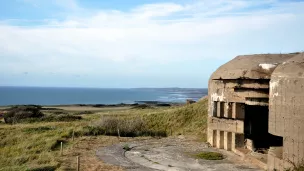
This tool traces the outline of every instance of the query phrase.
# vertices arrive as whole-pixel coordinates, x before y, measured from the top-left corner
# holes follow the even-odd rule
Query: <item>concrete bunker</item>
[[[284,122],[286,118],[296,115],[299,120],[304,121],[304,113],[302,115],[301,110],[304,103],[299,100],[304,94],[303,81],[302,86],[300,83],[304,74],[304,55],[300,53],[293,53],[291,54],[269,54],[249,55],[239,56],[220,67],[213,73],[209,81],[209,89],[208,87],[209,101],[208,134],[208,142],[214,147],[232,151],[243,156],[251,157],[251,153],[258,153],[261,157],[256,159],[258,164],[265,169],[274,170],[283,170],[295,164],[301,164],[300,160],[304,160],[303,135],[298,138],[299,143],[295,144],[293,138],[294,147],[300,148],[300,153],[293,149],[292,153],[298,153],[285,155],[286,156],[298,156],[297,160],[284,157],[286,151],[290,152],[287,147],[290,142],[289,135],[294,133],[285,131],[292,126],[287,126]],[[299,134],[304,134],[304,126],[297,125],[297,129],[291,128]],[[298,106],[297,110],[293,109],[286,110],[291,106]],[[285,96],[290,98],[290,102],[286,102]],[[299,70],[295,72],[293,64]],[[290,104],[292,101],[300,104]],[[287,87],[293,87],[292,91]],[[298,94],[292,92],[296,90]],[[280,87],[285,84],[286,87]],[[296,88],[294,84],[298,84]],[[304,106],[302,111],[304,112]]]

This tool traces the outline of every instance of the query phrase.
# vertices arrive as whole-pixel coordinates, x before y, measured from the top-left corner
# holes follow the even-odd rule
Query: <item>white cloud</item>
[[[147,4],[136,8],[131,11],[134,13],[135,13],[136,17],[143,18],[149,18],[158,17],[167,16],[174,13],[180,12],[186,9],[186,8],[181,5],[172,3],[161,3],[159,4]]]
[[[136,66],[144,66],[148,63],[168,63],[172,61],[181,61],[185,60],[221,58],[225,60],[241,53],[262,53],[269,47],[261,47],[259,42],[263,41],[269,43],[269,46],[275,45],[282,48],[288,41],[303,40],[303,34],[287,36],[281,33],[293,31],[292,27],[299,27],[304,25],[303,16],[304,12],[299,10],[304,8],[304,3],[298,2],[283,2],[271,0],[267,1],[252,1],[240,0],[226,1],[222,0],[214,1],[195,1],[195,3],[182,4],[172,3],[148,4],[135,7],[127,11],[107,10],[100,9],[89,16],[81,16],[81,12],[91,10],[81,8],[75,1],[70,0],[66,1],[55,1],[56,5],[66,9],[65,20],[57,20],[53,18],[44,20],[43,25],[17,27],[6,22],[0,25],[0,56],[5,62],[0,63],[1,71],[13,66],[15,71],[38,71],[42,69],[48,72],[55,71],[61,73],[74,72],[95,72],[100,70],[99,65],[106,65],[106,63],[123,63]],[[275,37],[283,39],[287,38],[286,42],[274,42],[270,40]],[[287,51],[299,50],[300,45],[283,49]],[[4,60],[4,58],[26,59],[18,63],[14,60]],[[117,72],[131,69],[126,67],[117,69]],[[269,52],[273,52],[274,48],[269,48]],[[265,36],[258,39],[256,35]],[[68,14],[73,9],[73,15]],[[75,11],[82,11],[75,15]],[[264,6],[273,6],[268,9]],[[31,2],[38,2],[33,0]]]

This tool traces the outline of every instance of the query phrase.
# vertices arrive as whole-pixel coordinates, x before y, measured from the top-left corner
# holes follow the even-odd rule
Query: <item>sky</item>
[[[264,53],[283,53],[303,51],[304,28],[304,1],[296,0],[173,0],[40,0],[0,0],[0,86],[31,86],[54,87],[90,87],[113,88],[156,87],[185,87],[206,88],[211,74],[220,66],[238,55]]]

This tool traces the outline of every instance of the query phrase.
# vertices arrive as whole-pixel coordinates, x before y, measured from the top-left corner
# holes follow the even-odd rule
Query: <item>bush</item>
[[[76,135],[79,136],[79,134],[81,135],[90,136],[105,135],[106,133],[105,129],[102,128],[98,126],[86,126],[84,127],[83,128],[82,133],[81,133],[76,132]]]
[[[25,119],[32,118],[40,118],[44,116],[42,112],[40,112],[39,107],[31,106],[17,106],[9,109],[7,113],[4,114],[4,119],[5,123],[15,124],[16,123],[20,122]]]
[[[143,121],[144,120],[142,120],[138,118],[134,118],[130,119],[114,117],[104,117],[98,124],[98,125],[106,130],[108,134],[111,134],[118,135],[118,128],[119,130],[120,136],[127,136],[125,137],[134,136],[138,136],[142,134],[147,131],[146,127]]]
[[[160,136],[164,137],[168,135],[167,134],[166,131],[158,130],[152,130],[147,127],[145,123],[140,117],[130,118],[119,117],[111,116],[107,116],[103,118],[98,122],[91,126],[84,127],[83,131],[83,135],[88,135],[86,136],[92,135],[96,136],[97,135],[103,135],[118,136],[118,129],[119,131],[119,135],[123,137],[127,137],[146,136]]]

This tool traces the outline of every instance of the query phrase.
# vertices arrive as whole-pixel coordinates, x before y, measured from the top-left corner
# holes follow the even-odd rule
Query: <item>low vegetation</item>
[[[193,104],[187,105],[180,107],[162,111],[163,112],[150,113],[146,113],[143,117],[147,124],[150,129],[155,130],[165,130],[169,134],[188,134],[197,135],[203,138],[203,140],[206,140],[207,118],[208,108],[207,99],[205,99]]]
[[[41,108],[35,107],[28,112],[28,110],[20,115],[19,111],[13,110],[16,113],[7,115],[6,120],[6,124],[0,124],[0,171],[13,170],[54,170],[66,166],[66,169],[72,169],[70,165],[64,162],[71,161],[63,158],[60,154],[60,143],[63,142],[64,149],[74,149],[76,142],[80,141],[84,137],[99,137],[99,135],[111,135],[115,136],[120,135],[121,137],[148,136],[165,136],[173,134],[190,134],[204,136],[206,127],[207,117],[207,100],[196,103],[179,107],[160,107],[140,109],[114,110],[102,111],[94,113],[88,112],[81,112],[61,111],[61,113],[53,113],[56,111],[40,111]],[[71,156],[79,155],[73,153]],[[10,117],[11,121],[8,121]]]
[[[101,119],[93,124],[84,128],[84,135],[104,135],[115,136],[128,137],[149,136],[159,136],[163,137],[167,136],[167,134],[165,130],[154,130],[148,127],[148,126],[145,120],[144,120],[139,116],[131,116],[125,115],[127,116],[105,116]]]
[[[132,109],[152,109],[155,108],[151,106],[146,104],[139,104],[137,105],[132,107]]]
[[[196,153],[195,157],[200,159],[211,160],[223,160],[224,158],[224,157],[221,153],[213,152],[201,152],[197,154]]]
[[[304,165],[302,165],[300,166],[296,167],[292,170],[295,171],[304,171]]]
[[[294,165],[292,169],[288,169],[285,171],[304,171],[304,165],[302,161],[302,164],[298,165],[292,164]]]
[[[304,171],[304,164],[302,164],[302,165],[295,168],[295,171]]]
[[[159,111],[148,108],[143,110],[139,110],[141,113],[133,114],[136,113],[133,109],[126,112],[129,114],[119,115],[105,115],[98,121],[86,127],[85,135],[111,135],[118,136],[119,133],[121,137],[122,136],[130,137],[143,136],[165,136],[173,134],[189,134],[201,136],[205,141],[206,137],[205,131],[207,127],[207,100],[202,100],[197,103],[180,107],[174,108],[168,108],[164,110]]]
[[[39,107],[33,106],[16,106],[18,107],[13,107],[9,109],[7,113],[4,114],[4,119],[5,123],[15,124],[16,123],[22,122],[22,120],[30,118],[40,118],[44,116],[42,112],[40,111]]]
[[[21,121],[25,123],[44,122],[69,122],[79,120],[83,119],[82,118],[81,116],[77,116],[68,114],[61,114],[59,115],[49,115],[38,118],[28,118]]]
[[[125,151],[130,151],[131,149],[128,144],[125,144],[123,148]]]

